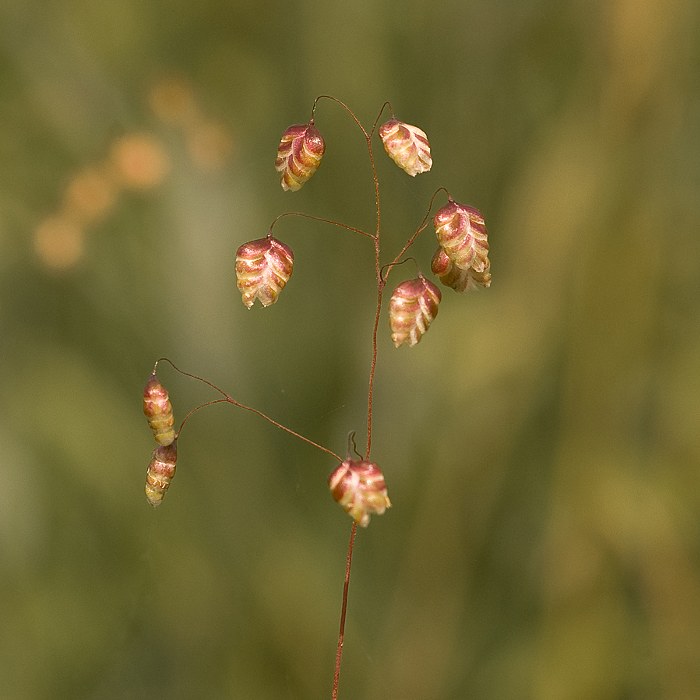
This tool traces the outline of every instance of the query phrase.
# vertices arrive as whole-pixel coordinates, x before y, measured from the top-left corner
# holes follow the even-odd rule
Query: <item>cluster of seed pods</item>
[[[174,415],[168,392],[158,378],[154,370],[147,380],[143,394],[143,410],[158,445],[153,452],[146,474],[145,492],[148,503],[154,507],[160,505],[175,473],[177,457],[177,437],[174,428]]]
[[[448,203],[433,217],[438,246],[431,262],[431,269],[442,284],[458,292],[489,286],[491,279],[487,233],[483,217],[477,209],[454,201],[448,194]],[[264,308],[274,304],[292,276],[295,255],[290,247],[273,237],[271,231],[264,237],[246,242],[237,249],[235,265],[237,286],[245,306],[250,309],[258,299]],[[177,438],[168,394],[153,371],[144,388],[144,411],[157,443],[147,472],[146,495],[149,503],[155,507],[161,503],[174,475],[177,456]],[[367,526],[371,514],[382,514],[390,504],[383,475],[377,465],[368,461],[347,459],[336,468],[328,479],[333,497],[360,526]],[[402,282],[393,291],[389,304],[389,321],[392,341],[397,348],[403,345],[414,347],[427,331],[437,315],[442,293],[434,283],[419,274],[417,278]],[[286,191],[297,191],[317,172],[327,146],[312,117],[307,123],[291,125],[281,137],[275,162],[282,189]],[[432,164],[431,148],[425,131],[392,117],[378,128],[378,133],[387,154],[395,164],[411,176],[430,171]]]

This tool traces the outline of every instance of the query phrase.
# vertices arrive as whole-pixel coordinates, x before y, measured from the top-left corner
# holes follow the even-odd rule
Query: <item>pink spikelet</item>
[[[476,272],[471,268],[464,270],[455,265],[442,247],[439,246],[432,259],[431,266],[432,272],[437,275],[442,283],[458,292],[463,292],[472,290],[481,287],[488,288],[491,282],[490,263],[487,262],[486,268],[481,272]]]
[[[148,502],[151,506],[156,507],[160,505],[166,493],[175,474],[177,457],[177,440],[168,445],[158,447],[153,451],[152,458],[148,466],[145,485],[145,494]]]
[[[236,254],[236,268],[237,286],[242,295],[242,300],[245,306],[250,309],[253,305],[257,297],[265,308],[276,302],[280,293],[292,275],[294,258],[291,248],[269,235],[267,237],[247,242],[239,247]]]
[[[391,506],[383,473],[376,464],[364,460],[356,461],[347,459],[337,466],[329,477],[328,482],[332,497],[360,526],[367,527],[372,514],[381,515]]]
[[[488,258],[489,247],[484,219],[480,212],[475,208],[455,202],[450,198],[448,203],[435,214],[434,222],[438,243],[457,268],[467,271],[471,269],[474,273],[481,274],[488,272],[490,265]],[[487,278],[490,284],[490,272]]]
[[[157,443],[163,446],[171,444],[175,440],[174,419],[173,410],[167,389],[162,384],[154,371],[149,377],[144,388],[143,397],[143,410]]]
[[[397,348],[406,343],[410,348],[418,343],[438,313],[438,307],[442,297],[439,288],[421,275],[415,279],[406,281],[397,286],[392,295],[389,306],[389,316],[392,341]]]
[[[426,134],[419,128],[402,122],[393,118],[379,127],[379,134],[388,155],[399,167],[413,177],[417,174],[429,171],[432,166],[432,160],[429,143]]]
[[[291,125],[283,134],[278,148],[275,166],[276,170],[281,173],[281,185],[284,191],[297,191],[311,178],[318,168],[325,150],[325,143],[320,133],[315,127],[312,120],[306,124]]]

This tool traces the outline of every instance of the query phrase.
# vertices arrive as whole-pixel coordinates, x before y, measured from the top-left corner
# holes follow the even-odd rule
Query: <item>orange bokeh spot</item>
[[[166,151],[159,141],[149,135],[141,133],[132,133],[124,136],[117,140],[111,149],[111,162],[117,179],[124,187],[144,190],[152,188],[162,183],[169,172],[171,166],[170,159]]]
[[[52,269],[59,270],[69,269],[77,264],[84,255],[84,231],[81,226],[63,217],[55,216],[44,220],[36,229],[34,235],[34,245],[35,251],[44,265]]]
[[[106,215],[113,206],[117,197],[118,189],[114,181],[103,168],[88,166],[74,175],[69,182],[64,195],[64,213],[73,220],[87,224],[100,219]]]
[[[149,105],[155,116],[166,123],[183,126],[197,119],[198,110],[194,95],[189,83],[181,77],[171,77],[162,80],[152,86],[148,97]]]

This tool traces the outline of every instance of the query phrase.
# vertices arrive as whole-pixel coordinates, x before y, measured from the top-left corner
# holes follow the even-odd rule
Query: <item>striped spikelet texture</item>
[[[257,297],[265,308],[276,302],[280,293],[292,275],[294,258],[292,250],[278,240],[269,235],[264,238],[251,241],[240,246],[236,254],[236,268],[237,286],[242,295],[242,301],[246,307],[251,308]]]
[[[163,499],[175,474],[177,457],[177,442],[175,441],[168,445],[157,447],[152,454],[152,458],[148,466],[145,485],[145,494],[149,504],[154,507],[159,506]]]
[[[442,296],[438,287],[421,275],[415,279],[406,281],[397,286],[392,295],[389,306],[389,316],[392,341],[397,348],[404,343],[411,347],[418,343],[438,313],[438,307]]]
[[[367,527],[372,514],[381,515],[391,506],[383,473],[376,464],[362,460],[356,461],[348,459],[342,462],[330,475],[328,481],[332,497],[360,526]]]
[[[488,257],[489,247],[484,219],[480,212],[475,208],[458,203],[451,199],[448,203],[435,214],[434,222],[438,243],[455,266],[461,270],[466,271],[471,270],[479,279],[483,280],[482,286],[489,286],[491,277],[490,272],[490,263]]]
[[[455,265],[442,247],[439,246],[433,257],[431,264],[431,268],[434,274],[438,276],[442,284],[451,288],[458,292],[463,292],[468,291],[482,287],[488,288],[491,282],[490,265],[487,260],[487,267],[481,272],[477,272],[471,268],[464,270]]]
[[[157,443],[162,446],[170,445],[175,440],[174,419],[173,411],[168,392],[158,378],[154,371],[145,384],[143,395],[143,410]]]
[[[281,185],[284,191],[297,191],[311,178],[318,168],[325,150],[325,142],[319,131],[314,127],[313,120],[306,124],[291,125],[283,134],[278,148],[275,168],[281,175]]]
[[[426,134],[419,128],[393,118],[379,127],[379,134],[388,155],[396,164],[411,176],[431,170],[432,160],[429,143]]]

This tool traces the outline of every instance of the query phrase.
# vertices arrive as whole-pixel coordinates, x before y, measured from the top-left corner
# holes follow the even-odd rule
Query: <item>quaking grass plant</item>
[[[445,188],[439,187],[431,198],[426,215],[395,256],[383,265],[381,255],[382,243],[380,189],[373,146],[373,138],[378,135],[388,156],[406,173],[414,177],[431,169],[432,160],[429,142],[423,130],[394,118],[390,103],[383,104],[370,130],[366,129],[351,109],[337,98],[323,94],[314,101],[308,123],[292,125],[282,135],[275,164],[285,191],[298,191],[316,173],[325,151],[325,142],[315,124],[315,112],[320,101],[325,99],[341,107],[359,129],[365,141],[374,185],[375,228],[372,233],[332,220],[299,212],[285,212],[274,219],[264,237],[244,243],[237,250],[235,267],[238,290],[246,307],[251,309],[257,299],[264,308],[275,303],[292,276],[295,255],[290,247],[273,236],[273,228],[285,216],[297,216],[333,225],[365,238],[374,250],[374,273],[376,288],[376,310],[369,340],[369,358],[365,448],[362,454],[351,455],[349,446],[345,459],[332,450],[300,434],[254,407],[243,404],[208,380],[180,369],[166,357],[157,360],[145,386],[143,408],[157,444],[147,469],[145,491],[148,503],[155,508],[161,504],[175,474],[177,458],[177,444],[190,417],[197,411],[217,403],[226,403],[254,413],[274,426],[311,445],[335,460],[336,465],[327,479],[331,496],[352,518],[347,554],[331,698],[338,698],[345,623],[354,544],[358,525],[366,529],[372,515],[382,515],[391,504],[383,471],[372,459],[374,385],[378,358],[377,340],[383,308],[385,286],[395,267],[407,259],[407,253],[421,232],[427,228],[436,197],[442,193],[448,202],[432,218],[438,245],[431,262],[431,271],[443,285],[460,292],[489,287],[491,279],[487,235],[484,219],[476,208],[456,202]],[[394,347],[417,345],[436,317],[443,296],[438,286],[419,272],[417,277],[403,281],[395,287],[389,301],[388,322]],[[160,362],[166,362],[178,373],[204,383],[219,397],[190,409],[175,432],[173,411],[168,392],[157,377]],[[393,116],[377,128],[382,115],[387,107]]]

